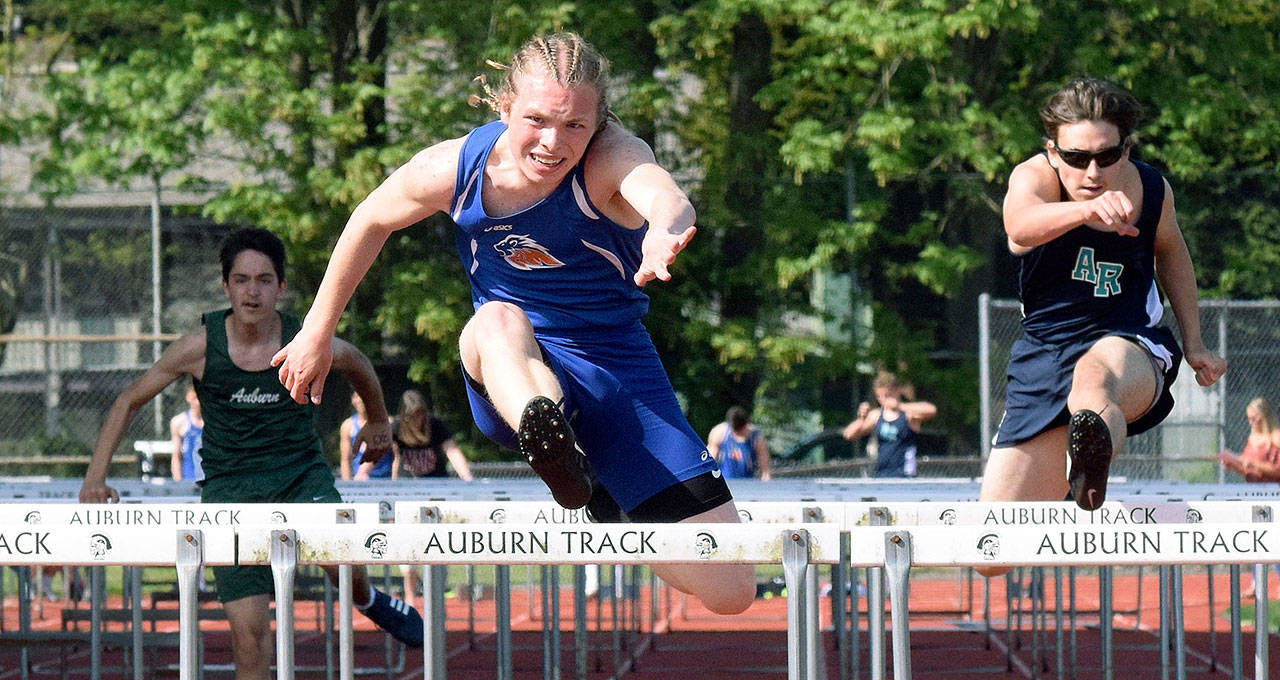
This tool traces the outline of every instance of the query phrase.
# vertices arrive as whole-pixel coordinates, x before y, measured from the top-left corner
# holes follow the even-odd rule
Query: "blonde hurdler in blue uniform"
[[[633,521],[737,522],[733,499],[697,435],[687,424],[641,320],[648,303],[638,286],[670,278],[668,267],[695,234],[692,204],[642,141],[621,128],[610,115],[605,94],[607,62],[582,38],[568,33],[530,39],[512,58],[499,91],[488,98],[501,120],[421,151],[358,205],[338,242],[314,304],[296,338],[275,357],[282,382],[296,400],[318,400],[328,366],[327,347],[343,307],[390,233],[444,211],[459,224],[457,243],[472,285],[475,313],[460,336],[461,356],[476,422],[489,437],[520,449],[563,506],[580,507],[592,500],[592,487],[578,441],[603,485]],[[654,565],[659,576],[721,614],[745,610],[754,598],[754,570],[748,565]]]

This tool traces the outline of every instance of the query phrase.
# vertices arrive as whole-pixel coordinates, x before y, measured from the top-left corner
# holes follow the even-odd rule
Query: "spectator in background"
[[[341,424],[339,436],[340,458],[340,473],[342,480],[362,480],[396,478],[393,456],[382,455],[376,462],[367,462],[363,460],[365,447],[356,445],[359,433],[368,420],[366,409],[363,400],[358,393],[352,392],[351,403],[354,413]]]
[[[1259,397],[1252,400],[1246,407],[1245,414],[1250,427],[1250,433],[1239,455],[1226,449],[1218,456],[1224,466],[1240,474],[1249,482],[1280,482],[1280,430],[1274,410],[1267,399]],[[1254,584],[1248,584],[1242,594],[1246,598],[1253,598],[1255,594]],[[1280,564],[1276,564],[1276,570],[1280,575]]]
[[[933,418],[937,411],[935,404],[924,401],[902,401],[903,395],[907,389],[893,373],[881,372],[874,381],[873,388],[878,407],[873,409],[867,401],[859,405],[858,416],[842,432],[846,440],[854,441],[874,432],[877,445],[877,453],[875,477],[916,477],[917,435],[924,421]]]
[[[171,472],[173,480],[188,480],[200,483],[205,478],[200,451],[202,446],[204,423],[201,407],[193,381],[188,381],[185,390],[185,400],[188,406],[187,410],[173,417],[170,421],[170,428],[172,448],[171,461]]]
[[[725,421],[713,427],[708,436],[707,449],[719,465],[720,471],[725,479],[752,478],[758,473],[762,481],[769,481],[771,477],[771,465],[770,452],[762,434],[751,422],[749,414],[743,407],[735,405],[726,410]]]
[[[403,393],[399,409],[392,427],[392,445],[394,456],[392,477],[397,478],[402,467],[414,477],[446,477],[446,459],[459,478],[469,482],[473,479],[466,457],[452,438],[452,432],[445,423],[431,414],[427,400],[421,392],[410,389]],[[401,565],[401,570],[404,581],[404,599],[412,607],[418,588],[418,568],[408,565]]]
[[[392,443],[394,458],[393,478],[398,478],[398,471],[401,467],[415,477],[446,477],[446,459],[458,476],[465,481],[472,481],[472,476],[465,456],[452,438],[452,432],[445,423],[430,413],[428,402],[421,392],[410,389],[403,393],[399,410],[392,427]]]
[[[1273,481],[1280,481],[1280,431],[1274,411],[1266,398],[1259,397],[1252,400],[1246,407],[1245,414],[1250,427],[1250,433],[1239,455],[1226,449],[1218,456],[1224,466],[1238,473],[1250,482]]]

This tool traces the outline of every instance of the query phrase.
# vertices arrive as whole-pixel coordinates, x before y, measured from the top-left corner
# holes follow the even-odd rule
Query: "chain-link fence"
[[[1112,463],[1111,474],[1138,479],[1157,479],[1208,482],[1240,479],[1222,469],[1215,456],[1223,448],[1239,449],[1250,432],[1244,414],[1247,403],[1259,395],[1276,404],[1280,398],[1280,301],[1257,302],[1201,300],[1200,319],[1205,344],[1228,360],[1229,369],[1224,378],[1210,388],[1199,387],[1190,369],[1184,364],[1172,389],[1176,405],[1163,424],[1126,442],[1125,451]],[[1019,303],[1015,300],[997,300],[983,294],[979,302],[981,426],[984,457],[1002,418],[1006,384],[1005,376],[1011,345],[1021,336]],[[1166,307],[1164,320],[1178,335],[1172,312]]]
[[[156,214],[148,205],[114,205],[137,197],[125,194],[105,198],[98,207],[0,207],[0,255],[5,261],[0,273],[0,438],[0,474],[82,475],[95,435],[115,397],[154,362],[165,341],[198,324],[198,315],[221,297],[217,245],[228,230],[206,219],[163,211]],[[139,414],[126,433],[123,450],[137,440],[167,439],[167,419],[185,408],[177,385]],[[119,455],[113,473],[126,474],[135,463],[132,456]]]

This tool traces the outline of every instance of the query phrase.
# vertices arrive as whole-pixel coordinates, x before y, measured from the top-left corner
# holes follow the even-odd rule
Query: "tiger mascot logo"
[[[529,270],[561,267],[565,264],[553,256],[541,245],[527,235],[511,234],[498,243],[494,247],[503,257],[509,265],[520,270]]]

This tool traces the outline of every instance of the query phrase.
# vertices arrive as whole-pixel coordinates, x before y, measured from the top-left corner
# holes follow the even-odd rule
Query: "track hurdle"
[[[140,566],[176,566],[178,575],[180,636],[179,646],[187,642],[186,635],[198,635],[197,617],[199,576],[204,566],[235,565],[234,530],[245,526],[280,527],[294,523],[321,524],[346,523],[375,524],[379,521],[377,504],[315,504],[311,503],[281,504],[162,502],[135,503],[125,502],[109,504],[46,503],[0,504],[0,527],[22,527],[16,536],[60,535],[63,530],[87,530],[99,546],[105,546],[104,558],[82,563],[91,568],[90,609],[90,677],[95,680],[101,675],[102,642],[107,639],[126,641],[122,635],[105,636],[102,630],[103,602],[97,584],[103,582],[97,567],[116,566],[127,567],[132,618],[127,640],[132,646],[132,666],[135,680],[143,680],[143,638]],[[183,554],[187,562],[170,561],[163,552],[155,563],[144,560],[135,563],[120,553],[129,549],[146,554],[160,540],[154,532],[150,541],[137,539],[137,532],[149,529],[165,537],[168,531],[216,530],[201,546],[205,556],[201,562],[191,562],[192,556]],[[326,658],[332,661],[332,621],[327,619],[325,629]],[[37,641],[51,635],[24,630],[18,636]],[[23,562],[27,564],[60,564],[56,559]],[[339,637],[352,635],[349,625],[339,628]],[[60,633],[54,637],[70,639],[83,633]],[[192,669],[201,670],[204,665],[193,662]],[[326,617],[331,617],[332,607],[326,607]],[[82,564],[71,559],[64,564]],[[105,559],[115,551],[115,559]],[[47,546],[38,545],[37,552]]]
[[[0,565],[65,565],[94,567],[115,566],[139,567],[152,566],[175,566],[178,570],[180,594],[180,616],[179,651],[181,680],[195,680],[199,669],[198,660],[197,594],[199,569],[206,565],[232,565],[236,559],[235,531],[227,527],[185,528],[134,526],[104,528],[95,526],[21,526],[0,522],[6,544],[15,547],[14,552],[0,551]],[[101,667],[101,648],[107,637],[101,630],[100,620],[95,620],[90,630],[91,658],[90,678],[99,680]],[[135,677],[140,679],[141,675],[139,629],[135,629]],[[40,635],[26,630],[26,635],[35,641]]]
[[[580,510],[567,510],[550,501],[495,501],[395,502],[395,520],[398,525],[418,522],[477,525],[496,524],[584,525],[589,522]],[[783,526],[827,522],[838,526],[845,514],[843,503],[823,502],[742,501],[735,503],[742,522]],[[808,600],[805,610],[811,620],[805,628],[806,636],[804,643],[810,655],[817,656],[820,633],[818,629],[816,564],[810,564],[804,592],[788,591]],[[577,606],[575,616],[577,621],[575,647],[578,653],[576,664],[580,674],[585,672],[585,609]],[[549,650],[551,664],[558,662],[558,627],[548,631],[544,625],[544,649]],[[500,661],[509,657],[509,650],[504,649],[504,641],[509,642],[509,621],[498,620],[498,654]],[[833,619],[838,621],[837,650],[843,650],[845,642],[840,612],[833,610]],[[842,581],[844,559],[831,565]],[[443,616],[437,623],[436,636],[443,636]],[[429,573],[424,575],[424,597],[427,591]],[[581,588],[575,586],[575,595],[581,594]],[[507,597],[507,592],[499,592],[498,597]],[[615,639],[615,657],[619,645]]]
[[[677,524],[590,525],[572,528],[529,524],[476,527],[441,525],[358,527],[336,526],[292,526],[287,530],[243,529],[238,532],[240,564],[271,564],[278,578],[286,581],[298,564],[584,564],[602,562],[633,564],[718,562],[746,564],[782,563],[789,588],[803,593],[809,563],[835,563],[839,558],[839,528],[825,525],[778,527],[776,531],[762,532],[758,527],[730,524]],[[788,599],[788,679],[811,680],[818,676],[817,661],[805,652],[803,627],[809,618],[804,609],[805,598]],[[432,645],[424,647],[424,677],[440,680],[433,657],[441,651]],[[278,680],[292,680],[292,668],[286,661],[293,651],[278,650]],[[290,607],[278,599],[277,616],[287,615]],[[510,680],[509,669],[498,667],[499,680]],[[292,624],[278,619],[277,630],[288,630]],[[430,640],[430,630],[424,620],[424,637]]]
[[[1056,566],[1098,566],[1106,576],[1110,567],[1132,565],[1232,565],[1235,586],[1239,564],[1253,564],[1261,587],[1265,589],[1265,569],[1260,563],[1280,561],[1274,536],[1260,521],[1270,521],[1272,507],[1233,501],[1153,504],[1119,503],[1112,510],[1122,510],[1145,521],[1120,525],[1073,516],[1071,504],[973,503],[948,508],[945,504],[915,504],[867,509],[850,505],[851,541],[877,545],[883,537],[889,568],[894,635],[895,677],[909,671],[908,642],[899,633],[898,616],[906,617],[906,571],[911,566]],[[1162,597],[1161,634],[1162,664],[1167,672],[1168,628],[1178,637],[1177,648],[1182,651],[1180,605],[1180,571],[1171,578],[1162,570],[1161,591],[1174,597],[1173,611],[1166,614]],[[1266,677],[1267,628],[1265,593],[1259,596],[1255,666],[1259,677]],[[1110,615],[1104,596],[1102,618],[1104,679],[1112,677]],[[922,525],[898,524],[890,533],[865,523],[879,512],[903,522],[924,520]],[[992,519],[1004,516],[1041,518],[1035,522],[1001,523]],[[1238,614],[1233,622],[1235,668],[1239,668]],[[1181,652],[1175,661],[1179,678],[1186,674]],[[929,541],[928,555],[921,555],[918,549],[923,538]],[[1239,612],[1239,593],[1233,593],[1232,610]],[[1100,596],[1109,595],[1107,579],[1103,578]],[[1158,524],[1163,519],[1182,523]],[[1105,517],[1106,513],[1080,513]]]

